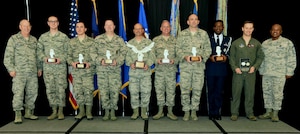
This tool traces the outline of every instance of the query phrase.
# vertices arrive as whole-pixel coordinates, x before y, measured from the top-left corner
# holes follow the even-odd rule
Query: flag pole
[[[28,22],[30,19],[29,6],[29,1],[27,0],[25,1],[26,9],[26,15]]]
[[[126,116],[125,115],[125,108],[123,107],[125,107],[124,103],[125,105],[124,100],[125,102],[125,98],[122,94],[122,117]]]

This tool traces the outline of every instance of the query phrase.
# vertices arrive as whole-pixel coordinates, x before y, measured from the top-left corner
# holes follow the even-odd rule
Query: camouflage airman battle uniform
[[[184,111],[187,118],[184,120],[188,120],[189,116],[189,111],[192,110],[192,116],[193,120],[198,120],[196,113],[199,109],[200,100],[203,86],[204,84],[204,77],[205,63],[209,57],[211,53],[211,45],[209,37],[206,31],[199,29],[193,34],[189,29],[184,29],[186,30],[181,31],[178,36],[176,45],[177,45],[177,54],[179,62],[180,74],[181,101],[182,105],[182,110]],[[185,56],[192,56],[192,48],[195,47],[197,52],[195,56],[201,56],[202,62],[194,61],[189,62],[185,60]]]
[[[42,70],[42,66],[39,61],[37,55],[37,41],[36,37],[30,35],[27,40],[22,36],[20,32],[13,35],[8,40],[4,56],[4,64],[8,72],[16,71],[16,76],[12,78],[12,91],[14,95],[12,102],[12,107],[15,112],[19,112],[20,115],[22,110],[25,105],[25,118],[27,118],[26,115],[32,115],[35,108],[35,102],[38,95],[38,70],[40,71]],[[37,119],[36,115],[33,119]],[[25,97],[25,101],[23,101],[24,99]],[[20,123],[22,122],[20,119]],[[14,122],[17,123],[19,122]]]
[[[66,95],[65,90],[67,87],[67,54],[67,50],[68,44],[70,40],[67,35],[59,31],[59,32],[54,35],[51,35],[51,33],[47,32],[41,35],[38,41],[38,48],[39,58],[42,63],[43,61],[43,75],[44,81],[46,88],[47,97],[49,102],[50,108],[51,106],[54,114],[50,117],[50,115],[48,119],[52,119],[56,118],[57,114],[56,115],[57,107],[59,107],[58,111],[60,116],[59,119],[63,119],[63,108],[66,104],[65,99],[66,101]],[[58,58],[61,62],[59,64],[53,63],[47,63],[46,59],[50,58],[50,49],[54,50],[55,56],[54,54],[54,58]]]
[[[94,81],[93,77],[95,73],[95,64],[92,57],[96,57],[97,52],[96,52],[94,39],[90,37],[86,36],[81,42],[78,37],[72,38],[69,45],[68,50],[68,58],[67,62],[70,66],[73,62],[79,62],[79,54],[82,54],[84,59],[83,58],[82,62],[88,62],[86,63],[90,65],[90,68],[85,68],[81,69],[77,68],[72,68],[71,72],[73,79],[73,87],[76,100],[79,106],[79,109],[84,109],[84,105],[85,106],[89,107],[85,109],[90,110],[92,109],[88,109],[93,106],[93,99]]]
[[[283,97],[283,92],[286,81],[286,76],[292,76],[294,75],[294,71],[296,67],[297,62],[296,61],[296,54],[295,50],[294,45],[290,40],[284,37],[280,36],[279,38],[275,40],[269,39],[265,40],[262,44],[262,49],[265,55],[265,57],[259,69],[259,73],[263,76],[262,79],[263,96],[264,100],[264,106],[267,110],[266,114],[270,114],[267,112],[277,112],[282,109],[281,108]],[[260,118],[264,118],[264,116],[259,116]],[[273,115],[269,115],[270,118]]]
[[[167,63],[159,64],[156,61],[155,70],[155,80],[154,80],[157,99],[157,105],[159,106],[159,110],[163,110],[163,106],[168,106],[168,117],[172,116],[171,120],[172,119],[176,120],[177,119],[174,114],[173,116],[172,109],[174,105],[175,107],[175,101],[176,81],[176,76],[178,61],[176,58],[176,39],[174,36],[170,36],[166,39],[163,35],[160,35],[156,37],[152,40],[155,42],[155,51],[156,59],[158,60],[163,59],[165,58],[164,51],[167,50],[168,52],[167,58],[170,60],[174,60],[174,63],[172,64]],[[164,116],[162,112],[161,115],[157,114],[159,115],[153,117],[154,119],[158,119],[162,116]]]
[[[129,73],[129,80],[130,86],[129,86],[131,106],[134,111],[138,111],[138,108],[141,107],[143,112],[142,114],[146,114],[144,113],[146,109],[147,108],[148,108],[150,100],[152,85],[151,74],[152,76],[152,71],[149,67],[154,64],[156,59],[155,60],[154,48],[151,49],[151,50],[144,53],[142,54],[144,55],[143,60],[148,67],[148,69],[146,70],[137,68],[133,69],[130,68]],[[139,42],[137,42],[134,38],[128,41],[129,44],[134,46],[138,49],[136,50],[141,50],[150,45],[152,42],[150,39],[144,38]],[[138,54],[136,53],[132,50],[128,50],[125,61],[127,66],[131,66],[130,65],[135,63],[138,59]]]
[[[97,36],[95,39],[96,45],[96,49],[98,54],[95,63],[96,61],[96,69],[98,84],[100,92],[103,110],[104,108],[106,116],[109,111],[113,112],[118,109],[118,104],[120,88],[122,86],[121,79],[121,67],[124,63],[127,48],[123,39],[117,35],[114,35],[110,40],[105,33],[101,35]],[[107,59],[106,52],[108,49],[109,51],[111,56],[110,57],[111,60],[116,60],[116,64],[115,66],[107,65],[103,65],[102,66],[101,61]],[[117,119],[113,116],[112,120]],[[104,118],[104,120],[108,120],[108,116],[107,118]],[[113,115],[112,113],[111,116]]]

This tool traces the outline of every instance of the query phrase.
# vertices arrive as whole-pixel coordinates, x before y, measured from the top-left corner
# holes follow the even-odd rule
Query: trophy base
[[[112,64],[112,60],[110,59],[106,59],[105,62],[105,64]]]
[[[224,57],[220,56],[216,56],[215,59],[215,61],[224,61],[225,60]]]
[[[171,62],[170,61],[169,59],[162,59],[162,61],[161,62],[166,64]]]
[[[57,62],[57,59],[53,58],[50,58],[48,59],[47,60],[48,63],[53,63]]]
[[[82,63],[78,63],[77,65],[76,63],[76,67],[79,69],[83,69],[86,68],[86,64]]]
[[[145,63],[142,61],[136,61],[135,63],[135,67],[139,69],[143,69],[145,67]]]
[[[190,57],[190,61],[200,61],[200,57]]]

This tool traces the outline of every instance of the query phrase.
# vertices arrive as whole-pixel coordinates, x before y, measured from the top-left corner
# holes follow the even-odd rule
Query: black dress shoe
[[[217,120],[222,120],[221,116],[220,115],[216,115],[214,118]]]

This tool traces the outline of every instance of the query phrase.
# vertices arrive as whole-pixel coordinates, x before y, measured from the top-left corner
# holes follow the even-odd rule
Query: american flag
[[[77,6],[77,0],[72,0],[71,5],[70,20],[70,25],[69,23],[70,29],[69,27],[70,33],[70,37],[72,38],[76,36],[77,35],[75,30],[76,26],[76,24],[79,20],[79,16]]]

